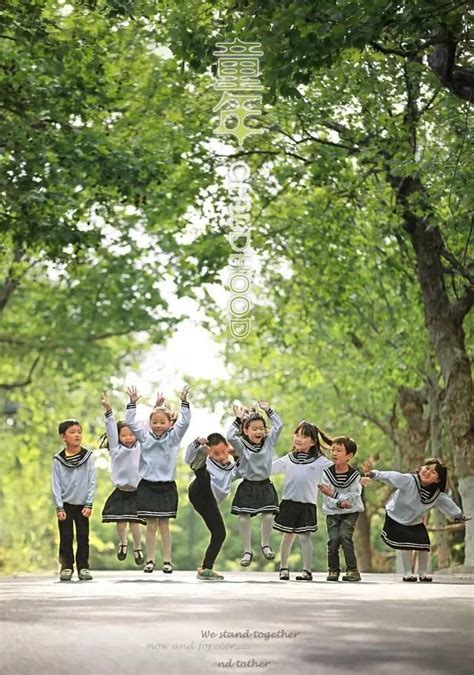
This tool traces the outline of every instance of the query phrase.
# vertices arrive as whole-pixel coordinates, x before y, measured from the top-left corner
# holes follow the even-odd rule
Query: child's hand
[[[340,508],[346,509],[351,508],[351,502],[347,500],[343,500],[338,503],[338,504]]]
[[[325,495],[329,497],[333,497],[334,495],[334,490],[331,486],[322,484],[318,484],[318,489]]]
[[[189,385],[185,385],[181,392],[180,397],[182,402],[188,402],[187,399],[188,394],[190,390],[190,386]]]
[[[362,466],[365,474],[370,474],[372,470],[372,465],[370,461],[365,461]]]
[[[91,516],[92,510],[91,508],[85,507],[84,507],[81,512],[84,517],[88,518]]]
[[[63,510],[59,510],[61,511],[57,511],[57,516],[58,520],[62,521],[66,520],[67,516],[65,511]]]
[[[361,478],[360,481],[361,486],[365,487],[369,485],[373,482],[371,478],[367,476],[365,476]]]
[[[242,417],[244,413],[244,409],[241,405],[237,404],[234,404],[232,409],[234,414],[237,418],[242,419]]]
[[[136,403],[141,397],[138,393],[138,391],[136,387],[132,385],[132,386],[128,387],[127,389],[127,393],[129,397],[130,403]]]
[[[270,409],[270,405],[268,401],[264,400],[260,400],[257,402],[259,407],[266,412]]]
[[[233,456],[234,458],[238,458],[239,456],[239,454],[237,450],[230,444],[228,444],[228,450],[229,454]]]
[[[157,408],[162,407],[165,402],[165,398],[163,393],[158,391],[156,400],[153,408]]]
[[[101,403],[104,408],[106,412],[108,412],[112,410],[112,407],[109,401],[108,402],[107,394],[104,390],[102,393],[102,396]]]
[[[197,440],[199,444],[200,445],[202,446],[207,445],[207,438],[203,437],[199,438]]]

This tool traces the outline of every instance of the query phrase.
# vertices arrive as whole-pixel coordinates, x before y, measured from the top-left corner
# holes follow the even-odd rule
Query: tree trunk
[[[465,337],[462,323],[470,304],[467,297],[457,303],[450,300],[445,287],[441,255],[444,245],[439,227],[426,224],[430,211],[427,195],[419,179],[412,176],[402,178],[391,176],[390,181],[396,192],[397,200],[402,209],[405,228],[410,237],[417,261],[417,273],[422,295],[426,325],[444,380],[445,394],[442,410],[442,416],[453,451],[455,471],[459,479],[459,490],[466,515],[474,514],[474,419],[472,382],[470,364],[465,345]],[[474,567],[474,520],[467,523],[465,541],[465,565]]]
[[[372,553],[370,535],[370,520],[366,510],[365,510],[359,514],[356,528],[354,534],[355,547],[358,565],[359,570],[363,572],[372,572]]]

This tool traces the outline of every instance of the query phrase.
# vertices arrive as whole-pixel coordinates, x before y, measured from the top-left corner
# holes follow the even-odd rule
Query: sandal
[[[144,565],[143,571],[146,573],[152,573],[154,570],[155,565],[154,561],[150,561],[152,560],[148,561],[147,562],[145,566]]]
[[[163,564],[162,571],[167,574],[171,574],[173,571],[173,566],[171,562],[163,562]]]
[[[244,567],[248,567],[251,563],[253,558],[253,553],[251,552],[245,551],[240,561],[240,565]]]
[[[312,581],[313,579],[312,572],[308,570],[303,569],[300,575],[297,575],[296,578],[297,581]]]
[[[404,576],[403,579],[404,582],[415,582],[417,581],[417,577],[413,575],[409,575],[411,576]]]
[[[271,546],[267,545],[261,547],[262,553],[266,560],[272,560],[275,558],[275,554]]]
[[[117,555],[118,560],[122,561],[126,559],[127,554],[128,546],[127,544],[119,544]]]
[[[433,578],[430,576],[423,575],[425,576],[419,576],[419,581],[423,583],[429,583],[433,581]]]
[[[142,565],[144,561],[143,553],[142,549],[135,549],[134,551],[134,555],[135,563],[138,565]]]
[[[282,580],[287,581],[290,579],[289,570],[288,568],[280,568],[279,573],[279,579]]]

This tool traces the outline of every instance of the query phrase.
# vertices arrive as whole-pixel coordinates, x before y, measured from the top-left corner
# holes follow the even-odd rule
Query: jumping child
[[[261,534],[261,551],[266,560],[273,560],[276,556],[270,544],[273,516],[278,510],[278,497],[270,477],[272,466],[272,452],[282,428],[281,418],[270,408],[268,401],[260,400],[257,405],[264,411],[272,422],[272,427],[268,433],[264,417],[257,410],[247,411],[238,406],[233,406],[236,417],[227,434],[227,439],[235,449],[240,459],[239,472],[243,479],[238,487],[232,503],[231,513],[239,515],[239,528],[244,550],[240,563],[244,567],[250,566],[253,556],[251,541],[251,531],[250,518],[262,513]]]
[[[303,559],[303,568],[301,574],[295,577],[297,581],[312,581],[312,568],[313,549],[310,535],[317,530],[317,486],[320,482],[323,470],[333,463],[322,454],[320,439],[329,444],[331,440],[311,423],[302,420],[294,431],[293,450],[286,455],[274,460],[272,466],[272,474],[285,473],[282,499],[278,514],[275,518],[273,527],[283,533],[280,554],[281,558],[279,574],[280,580],[286,581],[290,579],[288,564],[288,559],[297,534],[300,543]]]
[[[61,568],[60,581],[71,581],[74,565],[73,542],[74,538],[73,525],[75,523],[77,546],[75,561],[79,580],[91,580],[92,576],[89,570],[89,519],[91,515],[96,486],[96,471],[92,451],[86,449],[81,446],[82,436],[82,427],[76,419],[69,419],[59,423],[58,432],[65,444],[65,448],[54,456],[52,468],[52,491],[55,502],[60,536],[59,557]]]
[[[357,452],[357,446],[354,440],[345,436],[334,438],[331,448],[331,457],[333,464],[324,470],[319,487],[320,491],[324,494],[322,510],[326,515],[328,538],[328,572],[327,581],[338,581],[340,572],[339,557],[339,548],[342,547],[346,565],[346,574],[341,577],[343,581],[356,582],[361,580],[354,548],[353,536],[359,513],[364,510],[361,494],[360,473],[348,464]]]
[[[212,433],[207,438],[199,438],[189,444],[185,454],[185,461],[195,473],[195,477],[188,487],[189,500],[195,509],[201,516],[211,534],[211,538],[203,559],[201,567],[197,570],[197,578],[201,580],[219,581],[225,578],[213,570],[214,563],[223,545],[226,535],[226,529],[218,505],[231,491],[232,481],[239,477],[237,465],[229,457],[229,452],[233,450],[222,435],[218,433]]]
[[[121,561],[125,560],[128,548],[127,537],[127,523],[131,531],[134,544],[134,557],[136,565],[141,565],[144,561],[141,540],[140,523],[147,524],[137,516],[137,502],[138,468],[141,448],[135,436],[128,426],[122,421],[116,422],[114,417],[112,408],[104,391],[102,401],[105,412],[105,419],[106,433],[101,439],[100,447],[107,447],[110,454],[111,464],[111,478],[116,488],[107,499],[102,512],[102,522],[115,522],[119,539],[117,558]]]
[[[162,572],[169,574],[173,572],[173,566],[171,560],[171,540],[169,528],[169,518],[176,518],[178,503],[178,494],[175,480],[176,476],[176,465],[180,442],[189,426],[191,415],[187,397],[190,386],[185,386],[181,393],[181,413],[176,421],[170,409],[163,405],[165,399],[160,395],[149,417],[149,428],[145,429],[136,422],[136,404],[140,397],[136,388],[132,386],[127,391],[130,399],[127,409],[125,423],[135,435],[141,446],[141,451],[138,471],[140,480],[137,489],[137,514],[139,518],[144,518],[147,523],[146,535],[147,561],[143,569],[145,573],[152,573],[155,567],[156,529],[160,530],[163,559]]]
[[[385,543],[392,548],[401,550],[402,563],[404,571],[403,582],[417,582],[417,577],[412,573],[412,551],[418,551],[418,578],[420,582],[431,582],[433,577],[426,575],[431,542],[422,516],[435,506],[447,517],[457,522],[468,520],[453,500],[446,493],[447,469],[440,458],[429,458],[416,473],[402,473],[395,471],[384,471],[372,470],[371,462],[366,462],[363,466],[366,476],[372,480],[379,480],[396,488],[396,492],[386,504],[386,516],[381,536]],[[362,479],[365,485],[370,481]]]

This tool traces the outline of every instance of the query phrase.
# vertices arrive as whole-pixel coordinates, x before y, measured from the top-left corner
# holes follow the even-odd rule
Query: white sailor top
[[[140,445],[137,441],[132,447],[128,447],[120,443],[116,420],[111,409],[105,415],[105,422],[108,446],[111,462],[111,477],[112,481],[116,487],[125,490],[135,490],[139,481],[138,469],[141,449]]]
[[[124,423],[132,430],[141,446],[141,450],[138,470],[139,478],[154,482],[164,482],[176,480],[176,465],[180,442],[189,426],[191,416],[189,403],[182,401],[180,415],[172,427],[166,432],[160,436],[155,435],[150,429],[144,427],[136,421],[136,404],[128,404]]]
[[[236,463],[230,460],[225,464],[218,462],[209,456],[200,448],[202,448],[197,439],[189,444],[185,453],[185,461],[195,472],[205,468],[210,477],[210,484],[212,493],[218,504],[222,501],[230,494],[232,487],[232,482],[240,477],[239,469]]]
[[[464,519],[462,511],[449,496],[438,488],[431,492],[423,487],[418,474],[404,473],[393,471],[383,471],[373,470],[370,475],[372,479],[379,480],[398,489],[386,504],[385,508],[390,518],[403,525],[415,525],[422,522],[424,514],[434,507],[441,511],[447,517],[454,520],[460,520]]]
[[[65,502],[73,505],[81,505],[92,509],[96,488],[96,469],[92,451],[82,448],[78,454],[67,457],[64,449],[54,456],[52,470],[52,491],[57,511],[63,511]]]
[[[272,427],[264,439],[260,444],[253,444],[246,438],[241,436],[239,433],[241,426],[240,420],[237,417],[233,422],[227,433],[227,439],[238,453],[240,461],[239,470],[241,477],[250,481],[258,481],[268,479],[272,471],[273,450],[280,434],[283,425],[281,419],[278,414],[271,409],[268,409],[267,414],[272,423]]]
[[[322,473],[326,467],[330,466],[332,462],[322,454],[315,456],[311,456],[307,453],[297,452],[291,452],[286,455],[277,459],[272,462],[271,474],[284,473],[285,475],[282,499],[305,503],[317,504],[317,486],[320,482]]]
[[[322,471],[321,484],[331,486],[334,490],[333,498],[323,495],[322,509],[324,514],[329,515],[336,515],[352,513],[356,513],[364,511],[364,507],[361,496],[362,490],[359,471],[350,466],[347,472],[341,473],[337,473],[334,464]],[[338,504],[342,501],[348,501],[352,504],[350,508],[341,508]]]

